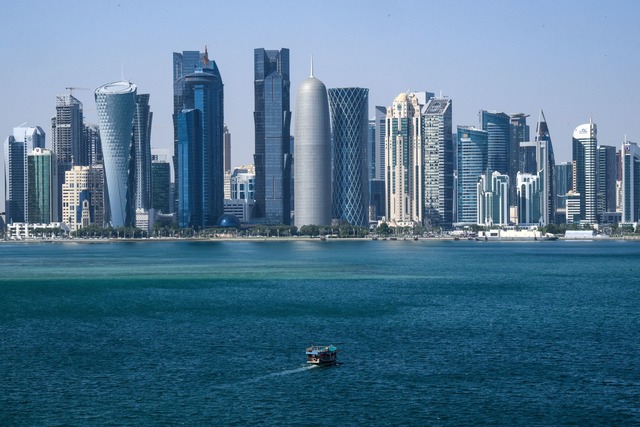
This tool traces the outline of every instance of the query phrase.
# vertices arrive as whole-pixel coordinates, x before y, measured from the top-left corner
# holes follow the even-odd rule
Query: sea
[[[282,425],[403,426],[481,425],[485,426],[640,425],[640,242],[614,240],[602,241],[491,242],[440,240],[299,240],[280,241],[159,241],[95,243],[0,243],[0,426]],[[305,348],[313,343],[338,346],[340,365],[318,368],[305,364]]]

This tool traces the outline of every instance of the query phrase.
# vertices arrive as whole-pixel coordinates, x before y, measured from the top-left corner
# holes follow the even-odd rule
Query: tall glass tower
[[[453,161],[454,157],[452,135],[452,101],[447,98],[432,98],[423,110],[423,120],[424,158],[425,172],[424,181],[425,221],[432,225],[444,226],[446,228],[450,228],[453,222]]]
[[[290,126],[291,120],[290,99],[289,50],[285,48],[278,50],[267,50],[260,48],[254,50],[254,90],[255,108],[254,113],[255,135],[255,150],[254,159],[256,175],[256,217],[264,218],[267,224],[290,224],[291,202],[291,178],[292,156],[289,150],[290,144]]]
[[[329,105],[331,114],[333,159],[333,195],[332,199],[333,211],[333,217],[349,224],[363,227],[368,225],[368,205],[369,205],[367,140],[368,132],[368,88],[334,88],[328,89]]]
[[[457,222],[471,224],[477,224],[477,186],[480,176],[487,172],[488,144],[489,135],[487,131],[482,130],[470,127],[457,126],[458,152]],[[489,170],[490,174],[493,172]]]
[[[136,101],[133,126],[133,138],[135,165],[135,208],[138,209],[148,210],[151,206],[151,146],[150,142],[152,119],[153,114],[150,110],[149,101],[150,94],[141,94],[136,96]]]
[[[633,223],[640,221],[640,148],[636,143],[624,141],[622,148],[622,223]]]
[[[203,62],[204,68],[199,68],[194,72],[183,77],[183,108],[178,115],[178,186],[179,200],[178,209],[179,223],[181,227],[205,228],[215,226],[219,217],[223,214],[224,200],[224,165],[223,161],[224,143],[223,85],[221,76],[215,61],[210,61],[205,51]]]
[[[294,189],[295,207],[295,225],[299,227],[309,225],[327,226],[331,224],[332,215],[331,202],[331,143],[329,109],[326,86],[319,80],[314,77],[312,65],[310,77],[302,82],[297,91],[296,100],[295,129],[295,185]]]
[[[18,140],[11,134],[6,140],[4,145],[5,177],[5,198],[6,224],[26,222],[28,213],[27,188],[27,159],[28,145],[26,142]]]
[[[552,141],[550,135],[548,126],[543,112],[541,109],[537,125],[535,141],[536,149],[536,172],[540,179],[540,184],[542,193],[541,198],[542,202],[541,211],[542,224],[545,225],[557,222],[556,215],[556,208],[557,202],[556,197],[555,158]]]
[[[483,110],[480,112],[482,129],[486,131],[488,136],[487,157],[487,167],[490,172],[497,171],[503,174],[508,174],[509,168],[510,138],[511,140],[510,118],[507,114],[500,112]]]
[[[99,86],[95,91],[95,98],[99,122],[100,136],[102,144],[103,158],[110,211],[111,222],[114,227],[131,226],[135,223],[135,206],[133,198],[135,189],[134,184],[134,169],[131,163],[132,158],[133,121],[136,104],[136,96],[137,86],[127,81],[120,81]]]
[[[58,210],[58,169],[55,153],[47,149],[39,148],[35,148],[32,153],[28,155],[27,167],[28,187],[28,219],[29,223],[47,224],[59,221]]]
[[[591,122],[579,126],[574,130],[572,141],[574,169],[574,192],[580,194],[580,200],[579,219],[590,224],[597,224],[597,126]],[[574,215],[574,222],[578,219]]]

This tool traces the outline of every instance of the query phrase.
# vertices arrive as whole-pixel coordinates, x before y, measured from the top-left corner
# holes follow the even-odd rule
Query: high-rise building
[[[255,150],[254,159],[256,175],[256,215],[269,224],[290,224],[291,201],[290,193],[292,158],[289,148],[290,140],[290,127],[291,121],[290,100],[289,50],[285,48],[278,50],[267,50],[259,48],[254,50],[254,92],[255,108],[254,112],[255,134]]]
[[[422,134],[424,141],[424,212],[425,222],[450,229],[453,222],[453,162],[452,119],[452,101],[447,98],[432,98],[424,108],[422,113],[423,127]]]
[[[422,124],[421,107],[418,98],[415,94],[400,93],[395,99],[392,106],[387,108],[385,149],[386,185],[385,197],[386,201],[386,219],[401,226],[409,226],[415,224],[421,224],[423,220],[424,196],[424,173],[423,166],[424,156],[422,144]]]
[[[241,200],[250,201],[255,200],[255,186],[256,174],[254,165],[248,165],[235,168],[231,176],[231,200]]]
[[[531,224],[541,224],[543,216],[540,208],[544,205],[543,200],[543,194],[540,175],[518,172],[517,177],[517,196],[518,218],[518,224],[528,225]]]
[[[536,141],[525,141],[519,143],[519,149],[518,172],[534,175],[537,173],[537,165],[536,158],[537,146]]]
[[[152,118],[153,114],[150,110],[149,101],[150,94],[138,94],[136,98],[133,126],[133,149],[135,165],[134,178],[135,176],[135,209],[148,210],[151,206],[151,134]]]
[[[13,128],[13,135],[16,141],[26,142],[28,150],[32,150],[36,148],[45,148],[45,133],[40,126],[32,127],[25,127],[22,126]]]
[[[635,143],[625,141],[622,146],[622,202],[622,223],[637,223],[640,219],[640,147]]]
[[[207,47],[204,52],[194,51],[173,52],[173,113],[174,139],[174,147],[173,164],[176,187],[179,179],[178,154],[178,113],[185,108],[185,102],[184,98],[185,94],[185,76],[194,72],[198,69],[209,69],[212,73],[219,73],[215,62],[208,59]],[[179,196],[178,191],[176,191],[173,209],[177,210],[177,203]]]
[[[136,103],[136,96],[137,86],[127,81],[120,81],[99,86],[95,91],[95,95],[103,154],[103,158],[109,209],[108,213],[111,223],[114,227],[133,226],[135,222],[135,202],[134,197],[135,191],[134,170],[135,164],[132,164],[133,138],[133,122]]]
[[[508,225],[509,221],[509,189],[510,185],[508,175],[495,171],[490,174],[481,174],[477,182],[476,188],[477,210],[477,224],[486,226],[499,225]]]
[[[545,225],[557,222],[556,213],[557,192],[556,188],[555,169],[555,158],[553,146],[545,116],[541,109],[537,125],[535,143],[536,141],[536,157],[537,173],[540,178],[543,204],[541,208],[542,224]]]
[[[58,162],[62,165],[65,171],[70,169],[72,164],[81,165],[88,165],[89,161],[89,154],[87,148],[83,142],[83,106],[81,102],[72,95],[60,95],[56,97],[56,116],[52,118],[51,123],[52,130],[51,134],[52,144],[52,149],[58,158]],[[63,176],[60,178],[64,179],[64,172],[61,170]]]
[[[58,210],[58,170],[56,156],[51,150],[40,148],[35,148],[27,157],[27,179],[28,183],[27,187],[28,197],[28,223],[47,224],[59,221]]]
[[[225,124],[224,127],[224,156],[223,154],[224,160],[224,172],[231,172],[231,134],[228,128]]]
[[[514,114],[509,114],[510,118],[510,137],[508,153],[508,173],[511,185],[510,188],[510,200],[512,201],[512,205],[516,205],[516,187],[514,184],[516,183],[518,171],[525,172],[525,170],[519,167],[520,165],[520,151],[521,143],[528,141],[530,141],[530,129],[527,123],[527,118],[529,115],[522,113],[516,113]]]
[[[102,165],[98,164],[93,166],[74,166],[71,170],[66,172],[66,175],[62,189],[63,210],[63,215],[61,221],[69,225],[70,230],[74,231],[92,225],[99,227],[104,227],[105,200],[104,195],[104,170]]]
[[[367,129],[367,160],[368,180],[371,180],[375,178],[376,158],[376,119],[369,119]]]
[[[387,109],[383,106],[375,106],[374,111],[375,114],[374,119],[376,129],[373,156],[374,156],[375,166],[374,174],[373,178],[380,180],[385,180],[385,154],[386,156],[385,147],[386,125],[386,117]]]
[[[223,107],[224,103],[222,78],[215,61],[210,61],[205,51],[203,67],[183,77],[183,109],[178,114],[178,168],[177,172],[179,200],[178,213],[180,227],[206,228],[215,226],[218,219],[224,212],[224,167],[223,158],[224,118]]]
[[[171,212],[171,207],[170,190],[171,184],[170,165],[167,161],[159,159],[158,155],[152,155],[151,174],[151,208],[160,213],[167,214]]]
[[[579,218],[573,217],[573,221],[583,221],[589,224],[595,224],[598,222],[597,213],[597,126],[590,121],[588,124],[583,124],[574,129],[572,143],[573,147],[574,175],[574,192],[580,194],[580,211]]]
[[[458,126],[457,131],[457,208],[457,222],[465,224],[476,224],[478,216],[477,207],[477,185],[480,175],[487,173],[488,143],[488,132],[477,128],[462,126]],[[493,173],[490,169],[488,173]]]
[[[602,216],[605,213],[616,212],[616,182],[618,165],[616,147],[612,146],[597,146],[597,209],[599,222],[603,223]]]
[[[487,132],[488,141],[487,148],[487,167],[490,172],[497,171],[503,174],[509,174],[509,156],[511,149],[510,143],[511,139],[511,118],[506,114],[501,112],[480,110],[481,128]]]
[[[368,89],[364,88],[352,87],[348,88],[334,88],[328,89],[328,93],[331,118],[333,161],[333,189],[332,194],[333,218],[352,225],[364,227],[368,225],[368,210],[369,204],[367,156],[368,102]]]
[[[557,209],[566,209],[566,196],[568,192],[573,190],[573,166],[572,162],[563,162],[555,166],[556,202]]]
[[[295,131],[295,189],[295,226],[300,227],[306,225],[331,226],[332,215],[331,200],[331,145],[330,122],[327,92],[324,83],[314,77],[312,64],[310,77],[302,82],[297,91],[296,98]]]
[[[100,137],[99,127],[95,124],[88,123],[84,122],[83,138],[88,149],[89,153],[89,165],[101,165],[103,162],[103,158],[101,142]]]
[[[27,164],[28,143],[23,141],[17,140],[12,134],[6,140],[4,145],[5,177],[5,202],[6,224],[19,223],[27,222],[28,215]]]

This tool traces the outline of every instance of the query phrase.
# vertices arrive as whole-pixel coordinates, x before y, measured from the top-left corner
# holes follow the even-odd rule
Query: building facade
[[[485,226],[504,226],[509,224],[509,178],[507,174],[502,174],[494,170],[491,175],[485,174],[481,174],[477,182],[476,190],[477,208],[477,224]]]
[[[477,128],[462,126],[458,126],[457,131],[457,138],[458,142],[457,149],[457,222],[464,224],[476,224],[478,217],[477,207],[478,203],[477,196],[477,184],[481,175],[486,173],[487,169],[488,139],[488,132]]]
[[[368,209],[369,205],[367,131],[368,127],[368,88],[333,88],[328,90],[329,103],[331,118],[333,161],[332,172],[333,176],[332,195],[333,218],[350,225],[363,227],[368,225]]]
[[[289,50],[285,48],[278,50],[267,50],[260,48],[254,50],[254,98],[255,150],[254,159],[256,175],[256,216],[265,219],[266,224],[290,224],[291,208],[291,179],[292,157],[290,150],[290,127],[291,123],[289,61]]]
[[[573,133],[572,145],[574,168],[574,192],[580,194],[580,207],[579,220],[591,224],[597,224],[598,220],[597,215],[597,128],[595,124],[591,122],[578,126]],[[577,218],[574,215],[573,222],[576,222]]]
[[[540,175],[524,173],[519,172],[517,175],[517,197],[518,219],[518,224],[525,225],[544,225],[542,208],[543,204],[543,190]]]
[[[177,187],[179,204],[178,213],[180,227],[206,228],[216,226],[218,218],[224,213],[224,165],[223,161],[224,149],[224,96],[222,79],[215,61],[210,61],[205,51],[203,67],[183,77],[183,108],[178,114],[178,140],[179,146],[178,167],[176,177],[178,181]]]
[[[5,197],[5,202],[6,224],[17,223],[26,223],[28,216],[27,163],[28,143],[16,139],[12,134],[6,140],[4,145]]]
[[[63,205],[62,210],[63,214],[61,221],[68,224],[70,230],[75,231],[79,229],[93,225],[99,227],[104,227],[105,224],[104,169],[102,165],[96,165],[92,166],[75,166],[69,171],[67,171],[62,189],[62,197]]]
[[[127,81],[120,81],[99,86],[95,92],[95,98],[99,122],[100,138],[102,143],[103,159],[109,210],[107,215],[113,227],[131,226],[135,225],[135,203],[134,196],[135,192],[134,169],[135,164],[132,164],[133,121],[136,103],[137,86]]]
[[[166,161],[158,159],[158,156],[152,156],[151,171],[151,207],[157,212],[163,214],[167,214],[171,212],[171,200],[170,195],[171,181],[170,164]]]
[[[425,223],[432,226],[440,226],[446,228],[451,228],[453,221],[453,163],[454,159],[452,132],[452,100],[445,98],[432,98],[423,110],[423,128],[422,135],[424,139],[424,213]]]
[[[424,172],[423,167],[424,155],[423,151],[421,106],[418,97],[413,93],[401,93],[395,99],[391,107],[387,108],[386,120],[385,153],[385,182],[386,220],[401,226],[409,226],[422,223],[423,219],[424,197]]]
[[[637,223],[640,219],[640,148],[637,143],[629,142],[624,142],[622,148],[622,223]]]
[[[28,183],[27,188],[28,197],[27,220],[30,223],[46,224],[59,221],[58,210],[58,166],[55,153],[50,150],[41,148],[35,148],[27,157],[27,179]]]
[[[135,183],[135,209],[148,210],[151,206],[151,136],[152,120],[153,114],[150,110],[149,101],[150,94],[137,94],[136,99],[133,126],[133,149],[135,165],[134,173]]]
[[[329,110],[327,92],[324,83],[314,77],[312,65],[310,77],[302,82],[297,91],[296,98],[295,125],[294,129],[295,137],[295,185],[294,189],[295,209],[295,225],[299,228],[305,225],[312,225],[325,226],[331,225],[332,216],[331,197],[331,142]]]
[[[617,148],[613,146],[598,146],[597,151],[597,209],[599,222],[603,224],[603,214],[616,211],[616,187],[618,167]]]

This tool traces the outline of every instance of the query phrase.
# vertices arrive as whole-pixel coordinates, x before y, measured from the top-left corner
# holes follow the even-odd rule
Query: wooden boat
[[[332,365],[337,363],[337,354],[339,350],[335,346],[331,345],[326,346],[322,345],[312,345],[306,348],[307,363],[311,364],[322,365]]]

